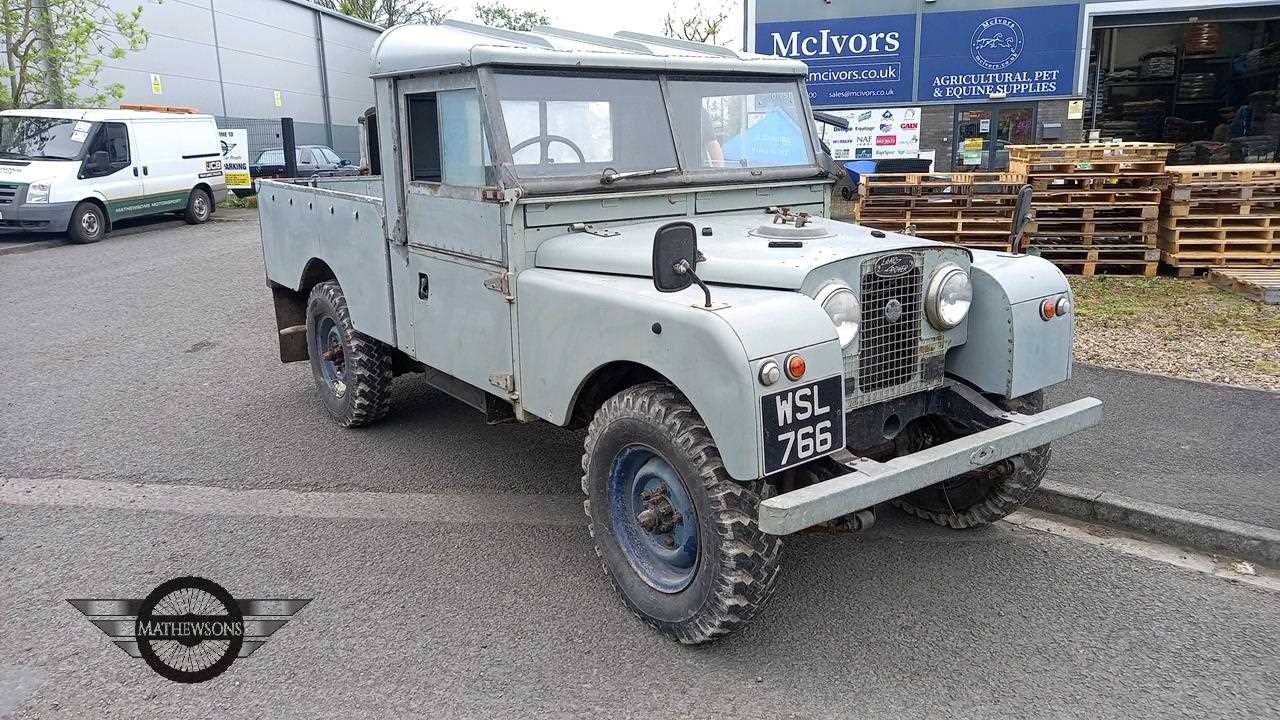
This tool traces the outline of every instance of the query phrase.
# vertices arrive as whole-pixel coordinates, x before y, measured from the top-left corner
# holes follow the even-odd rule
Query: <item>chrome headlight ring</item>
[[[972,303],[972,286],[968,273],[955,263],[943,263],[934,273],[930,280],[926,295],[925,310],[930,323],[939,330],[949,330],[955,328],[966,318]]]
[[[821,288],[815,298],[834,324],[842,349],[849,347],[857,337],[861,321],[861,307],[858,298],[849,286],[839,282],[831,282]]]

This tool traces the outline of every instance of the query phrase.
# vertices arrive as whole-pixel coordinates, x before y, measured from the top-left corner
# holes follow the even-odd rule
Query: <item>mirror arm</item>
[[[695,283],[703,290],[705,297],[705,301],[704,308],[712,308],[711,294],[708,287],[693,271],[689,271],[689,273]]]

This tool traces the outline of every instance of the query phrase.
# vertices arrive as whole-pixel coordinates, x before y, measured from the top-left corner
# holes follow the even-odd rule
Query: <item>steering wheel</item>
[[[578,157],[578,162],[585,164],[586,162],[584,153],[574,142],[565,137],[558,135],[545,135],[529,138],[512,147],[511,150],[513,156],[521,150],[534,144],[537,143],[541,146],[548,146],[553,142],[559,142],[569,147]],[[543,164],[540,159],[539,164]]]

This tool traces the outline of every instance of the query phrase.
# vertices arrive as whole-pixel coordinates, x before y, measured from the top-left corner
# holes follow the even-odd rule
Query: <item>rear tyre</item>
[[[188,224],[201,224],[209,220],[213,212],[213,205],[211,196],[207,191],[201,188],[194,188],[190,194],[187,206],[184,212],[183,216]]]
[[[1051,454],[1050,444],[1045,444],[1029,451],[919,490],[894,500],[893,504],[910,514],[953,529],[964,529],[985,526],[1003,518],[1023,506],[1037,490],[1046,473]],[[900,437],[902,441],[915,447],[899,447],[899,454],[904,454],[947,441],[955,437],[935,430],[914,428],[913,436]],[[1039,391],[1014,399],[997,398],[992,401],[1007,410],[1028,414],[1040,412],[1044,406],[1043,393]]]
[[[757,525],[758,494],[730,479],[705,424],[685,397],[669,383],[653,382],[632,387],[606,400],[589,425],[583,456],[584,507],[597,554],[612,585],[628,608],[657,631],[686,644],[702,643],[729,634],[749,622],[771,597],[779,571],[780,538],[763,533]]]
[[[394,378],[393,356],[386,345],[355,330],[340,286],[335,280],[317,284],[312,290],[307,304],[306,321],[308,354],[321,402],[334,420],[343,427],[358,427],[370,424],[383,418],[390,408],[391,384]]]
[[[83,244],[93,243],[102,239],[106,233],[106,220],[102,208],[93,202],[85,201],[78,204],[73,210],[68,227],[67,234],[69,239],[72,243]]]

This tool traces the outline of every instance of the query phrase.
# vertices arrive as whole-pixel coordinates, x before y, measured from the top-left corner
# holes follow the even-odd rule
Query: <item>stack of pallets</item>
[[[905,232],[928,239],[959,244],[976,248],[1007,248],[1012,227],[1013,208],[1024,179],[1012,173],[912,173],[908,174],[869,174],[861,176],[856,216],[859,224],[895,232]]]
[[[1280,239],[1275,238],[1280,231],[1280,164],[1179,166],[1168,168],[1172,181],[1162,207],[1159,244],[1164,262],[1180,276],[1187,276],[1212,267],[1280,267]]]
[[[1094,143],[1009,146],[1010,172],[1024,174],[1034,189],[1034,219],[1028,229],[1029,243],[1037,253],[1068,271],[1090,276],[1100,273],[1155,275],[1160,257],[1157,242],[1162,189],[1167,183],[1164,160],[1173,146],[1159,143]]]

